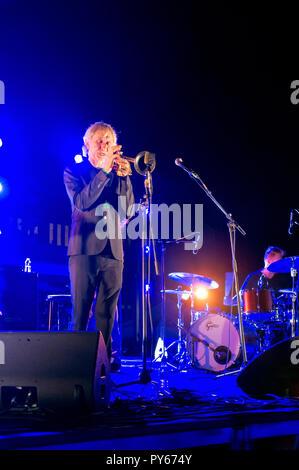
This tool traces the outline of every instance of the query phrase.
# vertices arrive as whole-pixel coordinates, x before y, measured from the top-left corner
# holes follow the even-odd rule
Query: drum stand
[[[242,350],[243,362],[238,370],[218,375],[217,378],[225,375],[238,373],[247,363],[247,359],[246,346],[244,332],[242,315],[240,297],[240,293],[238,281],[237,264],[235,254],[235,234],[236,228],[243,236],[247,234],[246,233],[239,224],[234,221],[231,214],[227,213],[214,197],[203,181],[201,179],[197,173],[192,170],[186,168],[182,163],[182,159],[177,159],[176,164],[186,171],[191,178],[201,187],[206,194],[215,204],[222,212],[228,220],[228,224],[230,239],[232,260],[233,270],[233,281],[237,296],[238,314],[238,324]]]
[[[177,325],[178,331],[178,339],[174,341],[165,349],[165,268],[165,253],[166,249],[163,240],[158,240],[161,244],[161,294],[162,298],[161,307],[161,332],[160,337],[162,341],[162,349],[159,355],[155,358],[154,362],[159,360],[164,367],[170,366],[174,370],[185,370],[190,364],[190,360],[189,360],[186,346],[186,342],[182,337],[182,332],[185,331],[181,313],[182,301],[182,296],[179,292],[177,293],[178,299],[177,303],[178,313],[178,321]],[[178,366],[174,365],[167,361],[167,351],[177,343],[177,353],[174,357]],[[193,236],[198,233],[196,232],[175,240],[176,241],[167,241],[166,244],[173,243],[179,244],[180,243],[185,243]],[[193,288],[191,285],[191,322],[193,321],[194,315],[194,299]]]
[[[182,295],[179,291],[176,293],[177,297],[178,319],[177,325],[178,331],[178,338],[165,348],[165,273],[165,253],[166,249],[164,244],[164,240],[158,240],[161,244],[161,296],[162,300],[161,305],[161,317],[160,338],[162,341],[162,347],[158,356],[152,361],[155,362],[160,361],[161,367],[166,368],[169,366],[172,370],[183,370],[189,362],[187,359],[186,341],[182,339],[182,333],[184,331],[184,324],[182,320],[182,315],[181,311],[182,307]],[[174,356],[174,360],[178,365],[173,364],[167,360],[168,354],[168,350],[177,344],[177,352]],[[186,242],[185,237],[182,239],[176,240],[175,242],[169,241],[166,242],[167,244],[172,243],[177,243]],[[191,292],[191,297],[193,300],[193,296]]]
[[[166,363],[175,370],[181,370],[186,369],[186,367],[189,363],[187,356],[186,342],[182,337],[182,332],[184,329],[184,324],[182,321],[182,316],[181,312],[182,308],[182,294],[178,293],[177,295],[178,321],[177,325],[178,331],[178,339],[172,342],[165,350],[165,355],[167,358],[167,351],[174,346],[177,345],[177,353],[173,357],[173,361],[179,365],[176,366],[168,362]],[[163,356],[161,360],[163,360]]]
[[[161,263],[160,261],[161,270],[161,315],[160,338],[162,342],[162,347],[159,354],[152,362],[160,362],[161,367],[165,368],[168,366],[175,368],[174,366],[167,361],[167,351],[174,343],[166,348],[165,347],[165,252],[166,248],[163,240],[162,239],[157,241],[161,243]]]

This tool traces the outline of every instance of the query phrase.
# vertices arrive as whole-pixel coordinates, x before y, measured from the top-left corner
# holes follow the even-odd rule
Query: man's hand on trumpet
[[[115,170],[118,176],[124,177],[130,175],[132,175],[132,172],[131,167],[129,161],[123,158],[118,154],[117,154],[114,160],[113,166],[113,170]]]

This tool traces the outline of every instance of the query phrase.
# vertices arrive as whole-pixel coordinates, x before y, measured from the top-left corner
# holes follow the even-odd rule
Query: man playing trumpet
[[[97,237],[96,226],[100,220],[108,217],[105,210],[102,215],[98,215],[98,206],[107,207],[107,213],[110,206],[117,212],[119,196],[126,196],[126,208],[134,203],[133,191],[129,175],[131,171],[129,162],[120,157],[121,145],[117,145],[117,136],[115,131],[110,125],[103,122],[96,122],[87,129],[83,138],[87,156],[81,163],[68,166],[64,172],[64,183],[71,203],[72,213],[72,223],[68,248],[70,280],[73,305],[71,330],[86,330],[91,307],[96,294],[94,309],[96,325],[96,329],[102,332],[106,345],[109,358],[111,354],[111,335],[119,294],[122,286],[123,264],[123,249],[120,228],[120,216],[116,218],[117,230],[113,232],[113,236],[109,237],[108,230],[105,237]]]

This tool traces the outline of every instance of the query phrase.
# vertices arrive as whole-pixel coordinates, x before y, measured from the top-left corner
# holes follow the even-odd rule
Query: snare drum
[[[225,314],[211,314],[207,313],[199,318],[196,322],[192,324],[187,333],[187,350],[192,362],[194,366],[208,371],[219,372],[232,366],[240,360],[241,350],[241,345],[240,336],[237,328],[233,321]],[[245,341],[248,358],[252,359],[254,355],[258,352],[259,344],[259,340],[258,335],[254,327],[247,322],[243,322]]]

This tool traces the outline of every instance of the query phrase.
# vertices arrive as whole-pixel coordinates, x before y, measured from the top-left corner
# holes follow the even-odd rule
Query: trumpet
[[[121,151],[120,154],[121,158],[127,160],[129,162],[134,163],[136,159],[136,157],[134,158],[123,155]]]
[[[130,163],[133,163],[136,171],[140,174],[144,176],[150,172],[150,173],[154,170],[156,165],[155,154],[151,153],[146,151],[139,152],[135,159],[124,155],[120,152],[116,153],[113,167],[116,171],[118,176],[123,176],[132,175],[132,171]]]
[[[134,163],[135,159],[133,158],[122,155],[122,152],[119,152],[116,156],[113,163],[113,168],[118,176],[128,176],[132,175],[132,169],[129,162]]]

